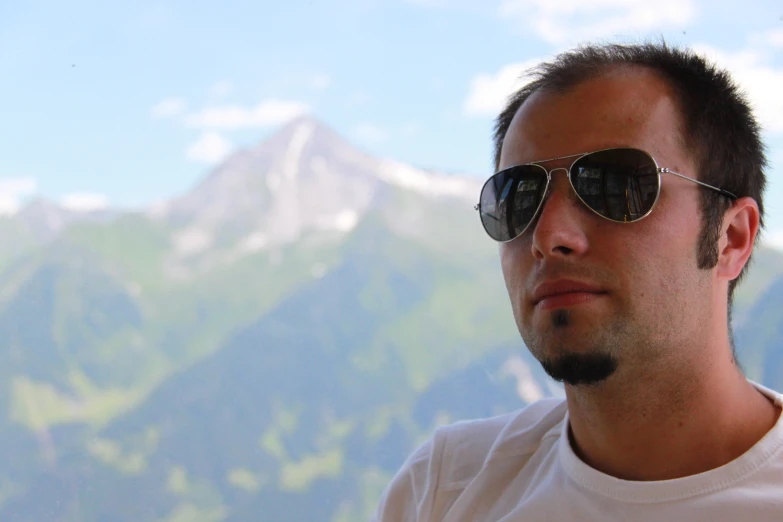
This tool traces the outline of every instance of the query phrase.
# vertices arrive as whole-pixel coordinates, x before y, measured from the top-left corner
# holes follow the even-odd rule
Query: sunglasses
[[[594,213],[610,221],[624,223],[639,221],[651,213],[659,198],[661,187],[661,174],[671,174],[716,191],[736,201],[737,196],[725,190],[658,166],[652,156],[645,151],[633,148],[613,148],[593,152],[568,155],[523,165],[512,166],[496,173],[485,182],[480,194],[480,201],[474,208],[479,211],[482,223],[488,235],[497,242],[508,242],[522,235],[534,220],[543,205],[554,171],[562,170],[567,172],[569,181],[580,201]],[[569,168],[556,168],[549,170],[539,164],[568,158],[576,158]]]

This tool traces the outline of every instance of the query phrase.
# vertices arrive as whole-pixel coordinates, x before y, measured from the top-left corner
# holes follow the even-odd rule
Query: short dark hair
[[[765,169],[767,164],[759,126],[744,95],[728,74],[692,51],[674,48],[661,43],[588,45],[557,55],[553,61],[542,63],[527,73],[532,80],[510,96],[505,107],[496,120],[494,135],[494,167],[498,170],[503,141],[513,118],[524,102],[536,91],[562,92],[585,81],[609,72],[619,67],[636,66],[650,69],[670,83],[681,109],[683,146],[694,151],[698,178],[706,183],[722,188],[740,197],[751,197],[757,202],[760,213],[760,232],[764,225],[763,193],[766,185]],[[713,190],[703,190],[700,197],[702,222],[697,255],[698,268],[706,269],[714,267],[718,260],[718,242],[723,217],[732,201]],[[750,263],[749,259],[739,276],[729,284],[729,314],[735,286],[746,273]]]

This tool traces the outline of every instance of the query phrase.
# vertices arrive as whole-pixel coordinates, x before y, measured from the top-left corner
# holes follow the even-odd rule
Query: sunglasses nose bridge
[[[547,187],[541,203],[536,213],[538,218],[543,212],[545,207],[548,203],[553,193],[558,190],[554,181],[554,173],[558,171],[562,171],[565,173],[566,177],[560,190],[565,198],[570,201],[575,201],[579,199],[570,177],[570,167],[556,167],[551,169],[546,169],[547,183]]]
[[[554,189],[553,182],[553,174],[558,171],[564,171],[568,179],[569,169],[564,167],[557,167],[550,169],[545,169],[546,171],[548,188],[547,193]]]
[[[553,174],[557,171],[564,171],[567,177],[568,176],[569,170],[569,169],[565,167],[557,167],[552,169],[547,170],[547,175],[548,181],[552,182]]]

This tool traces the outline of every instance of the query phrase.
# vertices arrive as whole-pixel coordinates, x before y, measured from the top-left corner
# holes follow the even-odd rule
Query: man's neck
[[[780,412],[772,403],[751,385],[731,360],[722,364],[714,361],[711,369],[702,368],[698,375],[689,375],[685,372],[667,372],[663,375],[647,372],[629,384],[620,376],[595,387],[567,387],[571,443],[578,456],[590,466],[609,475],[628,480],[666,480],[692,475],[722,466],[743,454],[762,438],[774,425]]]

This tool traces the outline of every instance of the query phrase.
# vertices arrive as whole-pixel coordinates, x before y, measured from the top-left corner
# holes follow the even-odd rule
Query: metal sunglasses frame
[[[547,181],[543,191],[544,195],[538,205],[529,222],[519,234],[507,240],[496,240],[487,230],[483,219],[481,219],[483,228],[494,241],[501,243],[509,242],[521,236],[535,220],[547,197],[552,178],[552,173],[559,170],[565,171],[570,185],[574,192],[585,207],[597,215],[611,222],[627,224],[639,222],[651,214],[659,199],[662,185],[661,174],[670,174],[716,191],[733,200],[739,199],[736,195],[726,190],[700,181],[691,177],[673,171],[667,168],[659,166],[651,154],[641,149],[630,147],[614,147],[588,152],[568,155],[511,166],[497,172],[488,178],[482,186],[480,196],[488,184],[498,175],[515,168],[533,166],[541,169],[546,173]],[[585,202],[576,189],[570,176],[571,170],[577,162],[589,155],[614,150],[634,150],[642,153],[649,157],[655,167],[658,180],[655,199],[649,210],[642,216],[632,221],[616,221],[598,212]],[[560,167],[549,169],[540,164],[567,158],[576,158],[569,167]],[[481,196],[478,204],[474,205],[474,210],[481,211]]]

